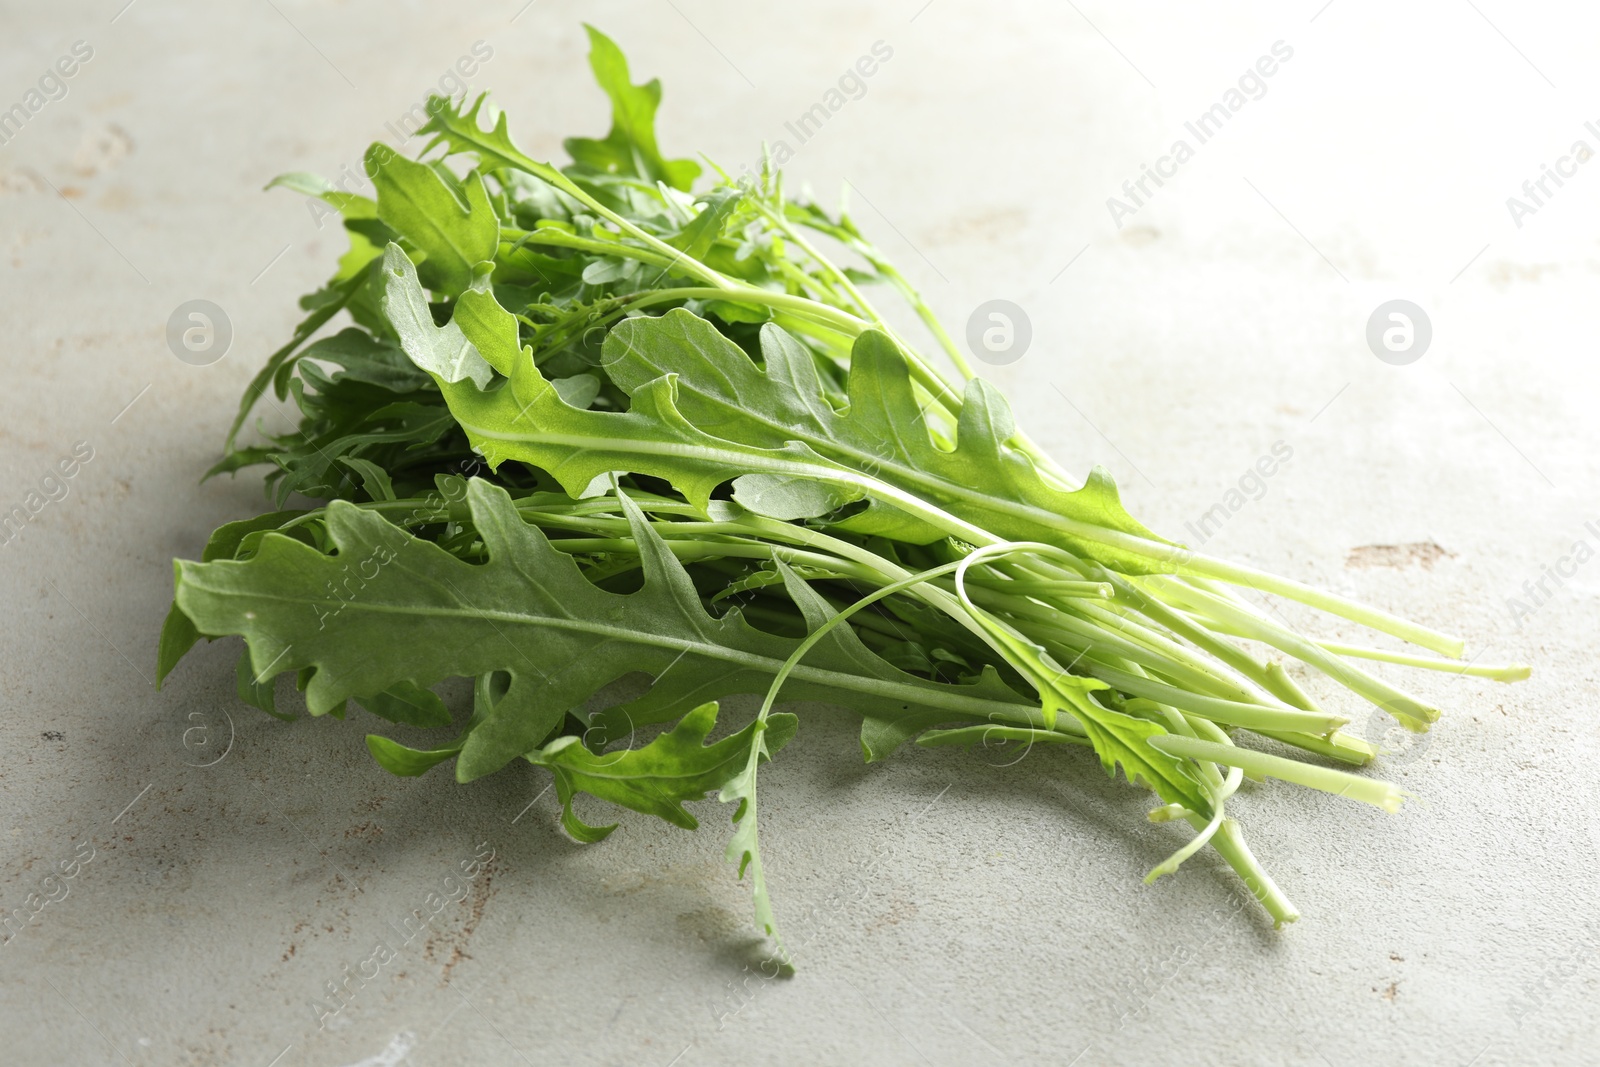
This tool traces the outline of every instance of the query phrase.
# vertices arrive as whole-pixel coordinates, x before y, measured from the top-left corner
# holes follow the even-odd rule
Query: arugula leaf
[[[1009,410],[997,392],[979,379],[969,383],[954,452],[936,448],[917,406],[906,361],[892,341],[873,330],[860,335],[852,352],[847,413],[833,412],[808,353],[773,325],[761,327],[765,372],[705,321],[684,310],[619,323],[606,339],[605,370],[633,401],[627,413],[581,411],[566,403],[517,344],[513,319],[485,293],[473,301],[474,317],[462,323],[462,335],[494,354],[490,364],[510,377],[509,388],[491,391],[450,378],[453,369],[419,346],[457,420],[492,467],[513,458],[548,471],[572,494],[614,469],[664,478],[702,507],[723,482],[764,475],[735,485],[747,507],[777,496],[777,518],[822,517],[854,499],[872,496],[872,507],[837,524],[843,529],[923,543],[979,529],[1004,538],[1047,540],[1086,552],[1083,541],[1061,532],[1061,517],[1160,542],[1124,511],[1109,477],[1101,474],[1073,493],[1045,483],[1026,457],[1006,447],[1014,431]],[[392,246],[386,257],[390,303],[407,307],[421,293],[403,265],[404,252]],[[1171,568],[1145,557],[1094,545],[1098,558],[1134,573]]]
[[[198,641],[201,635],[187,615],[174,603],[169,609],[159,637],[156,685],[158,689],[164,679]]]
[[[327,388],[346,380],[373,385],[398,395],[431,387],[431,379],[398,347],[385,338],[376,338],[361,328],[347,327],[336,334],[318,339],[301,352],[299,372],[309,383]],[[330,374],[315,369],[319,361],[339,368]]]
[[[584,24],[591,46],[589,61],[597,81],[612,102],[613,126],[606,139],[568,138],[563,145],[575,162],[603,172],[640,178],[650,182],[663,181],[675,189],[688,190],[702,170],[692,159],[665,160],[657,147],[654,124],[661,97],[660,81],[655,79],[638,86],[632,84],[626,59],[614,42],[592,26]]]
[[[304,172],[290,172],[279,175],[265,186],[267,190],[282,187],[309,197],[321,199],[337,210],[346,220],[377,218],[377,204],[371,198],[341,190],[321,176]]]
[[[400,681],[378,694],[359,698],[358,702],[370,712],[394,723],[423,727],[437,727],[450,725],[450,715],[442,700],[433,692],[408,681]]]
[[[247,386],[224,444],[225,452],[232,453],[237,436],[256,404],[279,373],[291,365],[297,351],[313,334],[346,307],[356,293],[366,282],[372,271],[370,262],[351,276],[331,283],[322,296],[308,309],[312,312],[297,327],[290,341],[269,356],[266,363]],[[281,400],[286,395],[286,385],[276,392]],[[223,468],[220,464],[209,473],[216,473]]]
[[[892,485],[1005,539],[1048,541],[1087,551],[1081,540],[1061,535],[1056,518],[1065,517],[1154,541],[1162,540],[1127,515],[1109,475],[1098,468],[1084,487],[1070,493],[1047,484],[1027,457],[1009,446],[1016,429],[1006,400],[982,378],[968,381],[953,450],[936,447],[921,411],[928,405],[914,393],[908,362],[896,344],[879,330],[863,332],[852,347],[846,411],[836,412],[825,396],[810,352],[774,324],[761,327],[762,369],[704,320],[680,309],[654,319],[634,319],[618,324],[607,339],[606,370],[623,391],[632,393],[667,375],[675,375],[674,408],[686,421],[718,438],[780,450],[802,443],[818,455]],[[880,496],[867,511],[835,524],[844,529],[914,541],[932,541],[950,533],[913,520]],[[736,498],[750,507],[772,493],[772,481],[748,475],[736,482]],[[795,515],[791,506],[779,518],[823,517],[838,506],[837,497],[817,500],[812,515]],[[1150,568],[1149,559],[1118,554],[1114,564],[1139,573]],[[760,489],[753,495],[745,478],[755,478]]]
[[[402,349],[416,366],[447,383],[469,380],[482,389],[492,382],[492,369],[453,320],[442,327],[436,325],[419,281],[418,272],[411,259],[397,244],[391,243],[383,254],[383,269],[386,282],[380,305],[399,338]]]
[[[457,756],[472,732],[489,714],[498,696],[503,695],[506,682],[503,675],[496,672],[488,672],[475,679],[473,711],[469,720],[460,734],[450,744],[427,750],[414,749],[381,735],[369,734],[365,739],[370,753],[381,766],[397,776],[410,777],[420,776],[440,763]]]
[[[678,233],[667,238],[669,244],[681,250],[686,256],[698,259],[705,258],[721,235],[729,219],[735,212],[743,195],[742,191],[735,189],[720,189],[705,198],[706,207]]]
[[[621,595],[598,588],[536,528],[523,522],[505,490],[473,478],[465,497],[488,560],[475,566],[404,532],[379,515],[338,500],[328,506],[326,521],[335,556],[279,534],[267,534],[249,561],[179,562],[175,602],[202,635],[244,635],[254,669],[263,680],[283,671],[306,672],[307,707],[316,716],[407,683],[426,688],[445,678],[506,671],[512,679],[506,694],[465,740],[456,772],[463,782],[493,771],[538,746],[574,706],[611,681],[633,671],[705,679],[722,693],[762,691],[796,642],[756,630],[733,611],[719,619],[708,614],[684,569],[627,498],[623,499],[646,578],[639,591]],[[955,686],[914,678],[880,661],[868,669],[862,645],[849,646],[842,635],[795,672],[796,691],[891,719],[915,704],[938,710],[940,721],[985,720],[991,713],[1016,714],[1027,702],[994,686]]]
[[[287,721],[293,719],[294,715],[279,712],[276,707],[274,679],[258,680],[251,665],[248,649],[242,652],[236,666],[236,692],[241,701],[281,720]]]
[[[740,880],[750,871],[753,905],[757,924],[765,935],[776,937],[775,922],[759,850],[757,807],[757,777],[760,764],[770,760],[773,754],[787,742],[797,722],[794,716],[777,713],[758,718],[745,729],[749,736],[743,761],[738,773],[728,778],[719,793],[719,801],[737,804],[732,817],[735,829],[725,852],[726,861],[737,864]],[[778,938],[781,955],[787,956]]]
[[[768,756],[786,744],[798,726],[795,715],[774,714],[762,727],[754,723],[709,745],[704,742],[716,724],[718,705],[709,702],[693,709],[672,730],[639,747],[600,755],[586,748],[577,736],[567,735],[527,754],[529,761],[552,770],[563,807],[563,826],[579,841],[594,842],[605,838],[616,826],[592,827],[582,822],[572,811],[573,796],[580,791],[645,814],[653,814],[685,829],[696,830],[699,821],[681,805],[686,801],[704,799],[709,792],[720,789],[742,771],[757,735]]]
[[[903,699],[842,701],[839,694],[814,681],[807,670],[796,670],[783,689],[787,699],[842,702],[862,715],[861,748],[867,763],[884,759],[905,742],[926,729],[952,721],[953,717],[1011,717],[1035,706],[1003,682],[993,667],[986,667],[974,682],[954,686],[913,677],[869,649],[854,630],[835,626],[807,655],[804,665],[881,684],[885,693],[900,693]],[[628,736],[639,728],[668,721],[684,707],[735,694],[765,692],[774,669],[765,664],[744,671],[724,670],[716,673],[682,669],[657,676],[650,690],[635,700],[599,711],[593,718],[594,736],[602,741]],[[834,614],[828,604],[790,568],[780,562],[777,566],[781,584],[799,612],[806,633],[817,630]],[[964,698],[959,716],[952,716],[951,694]],[[784,645],[785,659],[796,643]]]
[[[499,243],[499,225],[480,175],[474,171],[463,183],[446,178],[449,172],[403,158],[381,143],[375,143],[366,154],[366,168],[377,190],[377,217],[424,255],[420,271],[430,288],[449,296],[457,296],[472,283],[475,266],[493,258]]]

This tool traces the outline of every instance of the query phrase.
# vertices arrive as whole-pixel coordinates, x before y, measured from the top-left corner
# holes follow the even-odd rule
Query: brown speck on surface
[[[455,966],[464,959],[472,958],[465,948],[482,918],[489,898],[492,894],[491,884],[495,871],[494,860],[490,859],[485,864],[480,874],[471,884],[470,891],[464,901],[469,911],[459,930],[452,932],[437,931],[425,942],[424,955],[432,961],[439,958],[441,948],[448,947],[441,977],[447,982]]]
[[[1398,991],[1398,981],[1393,981],[1388,986],[1381,994],[1383,998],[1391,1002],[1396,999]]]
[[[1358,568],[1384,567],[1401,568],[1417,565],[1429,570],[1439,559],[1454,558],[1456,554],[1445,549],[1433,541],[1399,544],[1378,544],[1361,546],[1351,549],[1347,557],[1346,566]]]
[[[9,194],[32,194],[48,190],[48,186],[38,173],[31,168],[23,167],[16,170],[0,172],[0,195]]]
[[[676,917],[675,924],[678,929],[702,942],[720,942],[743,930],[742,921],[728,910],[718,906],[712,905],[681,913]]]
[[[87,179],[117,166],[134,151],[133,138],[121,127],[113,123],[106,123],[85,131],[73,156],[73,168],[75,173]]]
[[[869,933],[878,931],[890,926],[897,926],[903,921],[915,917],[918,911],[916,904],[898,892],[891,900],[887,909],[882,912],[873,920],[865,926],[865,931]]]

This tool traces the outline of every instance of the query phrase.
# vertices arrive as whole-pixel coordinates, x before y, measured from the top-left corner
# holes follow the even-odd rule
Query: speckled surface
[[[980,1064],[1457,1064],[1593,1062],[1597,981],[1596,662],[1600,561],[1575,565],[1575,541],[1600,548],[1595,305],[1600,168],[1580,166],[1517,226],[1505,201],[1592,133],[1594,15],[1555,5],[1152,5],[821,4],[806,16],[729,2],[430,5],[288,1],[243,5],[0,3],[0,110],[81,40],[94,54],[0,151],[5,388],[0,391],[0,505],[23,504],[80,441],[94,453],[0,552],[5,638],[0,651],[0,908],[30,921],[0,948],[0,1059],[15,1064]],[[471,84],[494,89],[532,155],[606,124],[585,72],[580,18],[598,21],[665,90],[663,143],[729,162],[752,158],[879,40],[894,54],[789,165],[826,198],[848,181],[857,214],[957,329],[980,301],[1009,298],[1032,318],[1030,352],[992,371],[1033,433],[1074,469],[1104,463],[1151,527],[1181,535],[1280,440],[1294,455],[1206,547],[1461,633],[1484,659],[1533,662],[1534,679],[1517,686],[1425,676],[1412,684],[1447,710],[1435,733],[1393,755],[1388,773],[1422,798],[1397,817],[1276,784],[1250,790],[1232,810],[1305,919],[1275,933],[1214,858],[1149,888],[1139,878],[1182,837],[1142,821],[1146,796],[1108,780],[1079,752],[1009,756],[918,750],[863,768],[847,714],[803,707],[801,735],[763,775],[764,858],[801,970],[789,981],[761,977],[746,892],[721,859],[723,814],[707,804],[696,835],[628,814],[606,844],[582,848],[561,836],[543,774],[525,766],[471,785],[390,778],[368,759],[357,723],[271,721],[233,699],[231,647],[199,649],[159,694],[149,685],[174,555],[197,555],[210,528],[261,506],[253,478],[201,484],[243,382],[296,321],[294,298],[326,276],[341,239],[292,194],[259,191],[280,170],[340,172],[480,40],[494,50]],[[1281,40],[1294,55],[1118,229],[1105,204]],[[194,297],[222,305],[236,331],[229,355],[205,368],[179,362],[164,344],[168,313]],[[1408,367],[1380,363],[1363,340],[1368,314],[1395,296],[1421,303],[1434,324],[1431,349]],[[382,946],[376,973],[322,1027],[312,1003]],[[1506,603],[1549,569],[1546,602],[1520,621]],[[1384,727],[1350,707],[1367,737]]]

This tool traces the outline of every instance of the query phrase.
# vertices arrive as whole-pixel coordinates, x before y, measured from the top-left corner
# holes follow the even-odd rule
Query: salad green
[[[686,804],[714,794],[733,806],[729,859],[750,874],[758,925],[777,936],[757,842],[758,769],[796,737],[797,716],[773,710],[779,700],[821,700],[859,713],[864,758],[882,760],[903,745],[1061,744],[1091,748],[1104,768],[1156,793],[1153,821],[1184,820],[1195,833],[1149,876],[1166,874],[1210,844],[1279,924],[1299,914],[1252,854],[1227,806],[1245,777],[1274,778],[1397,811],[1405,793],[1355,771],[1379,754],[1294,680],[1316,673],[1420,732],[1438,710],[1360,666],[1366,659],[1513,681],[1528,672],[1304,637],[1239,595],[1241,587],[1293,600],[1450,658],[1462,654],[1460,640],[1323,591],[1187,549],[1135,521],[1102,469],[1076,482],[1019,430],[1001,392],[978,376],[926,302],[849,218],[788,195],[774,167],[743,181],[661,153],[653,131],[660,84],[634,85],[620,49],[591,28],[591,65],[614,110],[606,138],[569,140],[564,168],[526,157],[493,104],[433,97],[421,160],[375,144],[365,157],[376,198],[348,193],[302,173],[272,183],[322,199],[340,212],[351,244],[325,287],[301,300],[307,318],[248,386],[214,475],[263,466],[275,510],[214,531],[199,561],[176,561],[175,598],[158,649],[163,678],[201,637],[243,636],[239,697],[277,716],[274,678],[292,671],[311,715],[343,717],[351,701],[384,721],[445,731],[437,745],[417,750],[374,732],[367,745],[388,771],[415,776],[448,761],[466,782],[525,759],[552,772],[569,834],[586,843],[608,835],[575,813],[579,792],[694,829]],[[958,374],[944,375],[866,297],[871,284],[904,298]],[[298,407],[299,425],[241,446],[240,433],[267,390]],[[457,676],[474,680],[471,717],[458,724],[432,687]],[[740,725],[719,720],[718,700],[740,694],[763,696],[759,712]],[[642,694],[594,709],[596,694],[639,672],[650,679]]]

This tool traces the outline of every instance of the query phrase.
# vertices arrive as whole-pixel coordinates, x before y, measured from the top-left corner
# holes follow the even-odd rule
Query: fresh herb
[[[294,671],[311,714],[343,716],[350,700],[391,723],[453,731],[454,738],[420,750],[373,733],[368,748],[390,772],[416,776],[448,760],[465,782],[523,759],[552,771],[569,833],[582,842],[606,836],[575,813],[578,792],[694,829],[686,803],[715,794],[734,806],[729,859],[751,873],[758,924],[776,937],[757,841],[757,771],[796,735],[796,717],[772,711],[777,698],[829,701],[856,711],[869,763],[904,745],[1065,744],[1092,748],[1103,767],[1157,793],[1153,821],[1185,820],[1196,833],[1149,877],[1168,873],[1209,843],[1280,924],[1298,913],[1250,852],[1226,808],[1244,776],[1271,777],[1397,810],[1406,794],[1390,784],[1330,765],[1365,766],[1378,752],[1304,692],[1274,651],[1384,709],[1410,730],[1427,730],[1439,711],[1360,667],[1363,658],[1510,681],[1528,672],[1307,638],[1238,594],[1240,587],[1298,602],[1452,658],[1460,640],[1299,583],[1191,551],[1148,530],[1127,513],[1104,470],[1078,485],[1016,428],[1006,400],[970,366],[921,296],[849,219],[788,195],[776,170],[737,183],[720,170],[698,191],[699,164],[664,158],[653,134],[659,84],[633,85],[618,47],[591,28],[592,68],[613,104],[614,125],[604,140],[570,139],[563,169],[524,156],[492,104],[432,99],[423,161],[374,145],[367,155],[375,201],[296,173],[273,183],[325,199],[342,213],[351,245],[326,287],[301,301],[309,316],[248,387],[216,473],[264,465],[277,511],[217,529],[199,562],[177,562],[175,601],[159,645],[163,678],[200,637],[243,636],[239,696],[275,715],[274,676]],[[870,282],[904,297],[960,375],[952,381],[914,348],[863,294]],[[240,448],[237,435],[267,391],[299,408],[299,426]],[[475,679],[471,717],[459,728],[431,687],[452,676]],[[721,697],[763,694],[756,717],[714,739]],[[638,671],[651,678],[643,695],[591,711],[596,693]],[[342,311],[352,325],[313,340]],[[1265,737],[1296,758],[1251,747]]]

